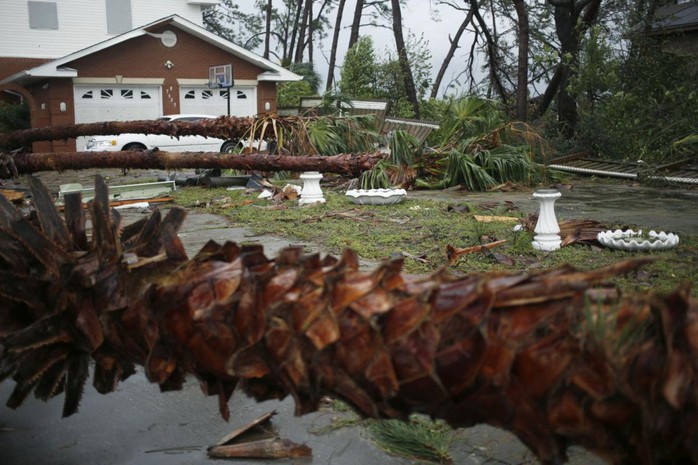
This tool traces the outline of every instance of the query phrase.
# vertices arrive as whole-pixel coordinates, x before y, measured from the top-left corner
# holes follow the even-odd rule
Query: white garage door
[[[162,115],[161,90],[160,86],[146,85],[74,85],[74,93],[75,123],[82,123],[112,121],[124,121],[154,119]],[[77,149],[82,150],[87,138],[78,138],[77,143]]]
[[[76,123],[98,122],[105,121],[123,121],[147,119],[152,119],[162,116],[161,92],[159,86],[81,86],[76,85],[74,89],[75,103],[75,117]]]
[[[227,103],[228,89],[209,89],[205,87],[182,86],[180,90],[180,101],[181,113],[188,114],[202,114],[216,116],[227,115]],[[234,87],[230,89],[230,116],[254,116],[257,112],[256,87]]]

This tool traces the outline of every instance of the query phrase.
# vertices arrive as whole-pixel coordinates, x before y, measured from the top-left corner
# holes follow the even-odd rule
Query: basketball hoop
[[[230,116],[230,88],[234,86],[234,82],[232,64],[228,64],[226,65],[217,65],[209,67],[209,81],[208,85],[210,89],[218,89],[222,88],[227,90],[226,101],[227,99],[227,115]]]
[[[232,63],[225,65],[217,65],[209,67],[209,81],[208,85],[210,89],[229,88],[234,86]]]

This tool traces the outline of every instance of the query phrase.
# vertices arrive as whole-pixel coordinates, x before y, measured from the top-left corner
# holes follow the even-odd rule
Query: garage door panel
[[[228,113],[227,107],[228,89],[209,89],[205,87],[183,86],[180,91],[180,102],[181,112],[187,114],[205,114],[214,116],[227,115]],[[256,87],[234,87],[230,89],[230,115],[243,117],[246,116],[254,116],[257,112],[256,91]]]

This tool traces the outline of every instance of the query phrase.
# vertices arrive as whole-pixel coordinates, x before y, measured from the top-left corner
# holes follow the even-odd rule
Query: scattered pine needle
[[[449,453],[449,449],[453,439],[453,431],[447,426],[442,423],[430,421],[414,416],[408,421],[394,420],[369,421],[367,429],[376,444],[389,453],[409,458],[443,464],[452,464],[453,460]]]

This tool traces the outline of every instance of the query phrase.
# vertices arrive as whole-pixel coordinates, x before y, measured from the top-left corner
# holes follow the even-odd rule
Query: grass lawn
[[[657,261],[628,276],[617,278],[617,283],[625,289],[666,291],[685,281],[698,282],[698,236],[682,235],[679,246],[669,251],[632,253],[582,245],[569,246],[552,253],[536,251],[531,246],[532,232],[513,230],[513,223],[499,222],[482,223],[475,220],[473,215],[499,215],[523,218],[525,213],[517,211],[505,211],[506,205],[494,209],[464,202],[447,202],[407,198],[401,203],[391,206],[354,205],[343,193],[324,189],[326,203],[299,207],[297,202],[288,200],[276,203],[266,200],[258,200],[256,192],[247,193],[242,190],[188,188],[177,190],[176,203],[191,210],[201,210],[226,216],[233,226],[245,227],[256,235],[272,235],[315,244],[323,251],[337,256],[346,247],[354,249],[362,258],[378,261],[401,255],[405,256],[404,271],[423,275],[446,266],[452,274],[467,274],[475,272],[551,268],[568,262],[581,269],[596,268],[640,255],[657,257]],[[454,264],[448,264],[446,245],[460,248],[503,239],[507,242],[488,253],[475,253],[462,256]],[[693,294],[698,296],[698,288],[694,287]]]

